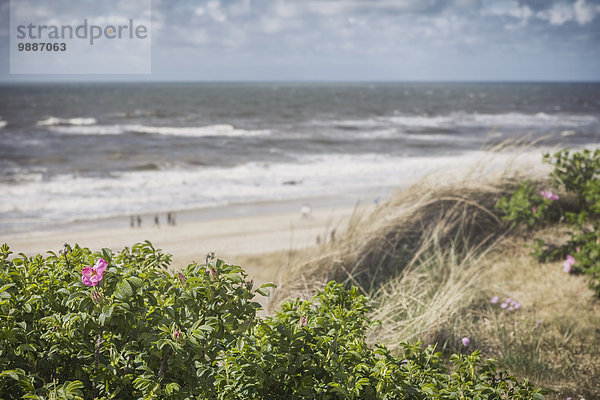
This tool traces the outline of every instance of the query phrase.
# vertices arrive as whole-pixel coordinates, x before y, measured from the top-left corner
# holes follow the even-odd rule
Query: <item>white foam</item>
[[[437,128],[480,127],[492,128],[497,126],[522,128],[531,127],[577,127],[586,126],[598,122],[597,117],[586,115],[551,115],[544,113],[529,114],[517,113],[489,114],[482,114],[462,113],[458,112],[447,115],[430,117],[422,116],[388,117],[389,121],[398,124],[406,126]]]
[[[207,136],[257,136],[269,134],[269,130],[251,130],[239,129],[227,124],[221,124],[219,125],[213,125],[198,127],[173,127],[167,126],[163,127],[139,125],[127,125],[126,130],[139,133],[175,136],[202,137]]]
[[[373,118],[365,118],[367,119],[356,120],[358,119],[343,120],[339,120],[327,121],[325,125],[334,125],[341,128],[346,128],[369,127],[376,127],[380,125],[380,123],[377,119]],[[312,124],[315,125],[322,125],[324,121],[313,121]]]
[[[282,200],[315,196],[323,196],[360,192],[372,187],[386,187],[393,188],[416,179],[437,168],[447,168],[461,161],[461,157],[411,158],[393,157],[375,154],[353,155],[326,154],[305,156],[293,163],[271,163],[253,162],[231,168],[213,167],[144,171],[121,173],[110,178],[76,177],[69,175],[58,176],[48,181],[30,181],[17,184],[0,183],[0,222],[17,219],[36,219],[47,224],[55,222],[108,217],[159,211],[191,209],[233,203],[242,203],[265,200]],[[302,182],[296,185],[283,185],[288,181]]]
[[[455,129],[464,127],[471,128],[481,127],[490,129],[496,127],[521,128],[548,128],[565,127],[574,128],[587,126],[600,122],[597,117],[588,115],[562,114],[547,114],[542,112],[534,114],[515,113],[491,114],[466,113],[461,112],[455,112],[444,115],[419,115],[389,116],[369,118],[362,120],[336,120],[320,123],[345,128],[354,127],[358,128],[399,126],[406,128]]]
[[[52,126],[48,128],[52,131],[68,135],[119,135],[124,133],[125,131],[122,126],[114,125],[94,125],[90,126]]]
[[[63,125],[70,126],[82,126],[95,125],[98,121],[94,118],[87,118],[83,117],[75,118],[66,118],[50,117],[43,120],[38,121],[36,125],[45,126],[59,126]]]
[[[403,132],[397,128],[390,129],[382,129],[360,132],[357,136],[367,139],[383,139],[402,138],[419,142],[435,142],[442,143],[450,141],[453,142],[464,142],[473,141],[474,139],[451,134],[414,133],[407,133]]]
[[[191,137],[208,137],[212,136],[219,137],[243,137],[267,135],[271,132],[267,130],[251,130],[239,129],[227,124],[195,127],[150,126],[137,124],[117,125],[70,126],[54,126],[50,127],[51,131],[72,135],[120,135],[128,132],[133,133],[170,136]]]

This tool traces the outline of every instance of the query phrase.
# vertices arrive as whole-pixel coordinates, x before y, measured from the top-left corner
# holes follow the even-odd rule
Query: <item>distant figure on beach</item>
[[[319,245],[321,244],[321,239],[320,235],[317,235],[316,240],[316,244]]]
[[[176,214],[172,212],[168,212],[167,217],[167,221],[168,225],[175,226],[176,224],[175,215]]]
[[[135,218],[132,214],[130,217],[130,228],[135,228]]]
[[[142,220],[141,216],[139,215],[137,215],[137,227],[140,228],[141,228]]]
[[[302,219],[306,219],[311,217],[311,206],[308,204],[303,204],[300,211],[301,211],[301,217]]]
[[[159,216],[157,215],[155,215],[154,222],[154,226],[158,228],[160,228]]]
[[[334,242],[335,240],[336,229],[332,229],[332,231],[330,233],[330,242]]]

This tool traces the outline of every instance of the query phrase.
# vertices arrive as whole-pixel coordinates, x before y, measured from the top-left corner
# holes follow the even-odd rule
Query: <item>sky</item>
[[[600,0],[294,0],[152,0],[152,58],[150,75],[9,75],[9,0],[0,0],[0,50],[4,55],[0,67],[0,81],[32,80],[120,80],[245,81],[596,81],[600,80]],[[102,1],[81,0],[90,13],[101,13]]]

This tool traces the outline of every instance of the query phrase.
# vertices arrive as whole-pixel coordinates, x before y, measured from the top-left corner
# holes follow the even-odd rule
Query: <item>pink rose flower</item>
[[[102,280],[104,272],[108,264],[103,258],[99,258],[93,267],[87,267],[83,268],[82,273],[82,282],[87,286],[95,286]]]
[[[540,192],[540,195],[545,198],[556,201],[557,199],[558,201],[560,197],[556,194],[551,191],[547,190]]]
[[[570,273],[572,269],[572,266],[577,262],[571,254],[567,255],[565,260],[563,263],[563,272],[568,273]]]

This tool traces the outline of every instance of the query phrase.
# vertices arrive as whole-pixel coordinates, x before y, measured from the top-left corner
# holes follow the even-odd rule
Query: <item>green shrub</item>
[[[580,208],[575,212],[566,212],[565,217],[572,229],[569,233],[570,238],[566,244],[558,245],[547,243],[540,239],[534,239],[532,254],[541,262],[561,259],[565,259],[565,272],[587,274],[590,278],[591,286],[600,298],[600,224],[598,218],[600,211],[600,150],[591,151],[586,149],[578,152],[571,152],[568,148],[552,154],[544,154],[544,161],[554,166],[551,176],[553,185],[577,196]],[[531,229],[548,212],[552,196],[558,201],[558,196],[546,191],[537,196],[534,192],[534,186],[528,181],[522,182],[509,198],[502,197],[495,206],[504,214],[502,218],[513,226],[523,224]],[[539,206],[539,197],[543,197],[543,204]]]
[[[394,356],[382,345],[373,349],[366,345],[365,334],[372,324],[367,317],[367,300],[354,288],[346,290],[339,284],[331,283],[311,300],[286,302],[275,316],[261,320],[255,316],[259,305],[251,300],[256,294],[267,295],[266,285],[254,290],[241,269],[218,260],[201,265],[192,264],[177,274],[166,270],[171,259],[147,242],[113,255],[108,249],[96,254],[79,247],[58,255],[10,258],[8,246],[1,246],[0,258],[0,398],[123,399],[412,399],[543,399],[544,391],[496,370],[492,360],[483,361],[478,351],[451,356],[451,371],[433,347],[404,344],[401,354]],[[100,257],[107,261],[106,271],[89,269]]]
[[[530,229],[532,228],[546,216],[554,201],[548,197],[556,196],[550,192],[541,192],[553,196],[545,197],[537,192],[535,186],[529,181],[525,181],[520,184],[510,197],[501,197],[497,202],[495,207],[503,213],[502,220],[509,223],[512,228],[524,223]]]
[[[163,397],[184,398],[201,394],[214,398],[214,378],[222,349],[232,346],[243,331],[255,323],[255,313],[259,305],[250,301],[254,295],[239,268],[227,265],[220,260],[207,267],[193,264],[184,269],[179,276],[166,271],[170,258],[146,243],[134,246],[114,256],[107,250],[96,254],[78,247],[61,256],[27,258],[22,256],[9,261],[9,246],[2,246],[0,257],[0,366],[6,373],[0,381],[0,392],[3,398],[18,398],[26,393],[32,398],[44,398],[62,391],[76,397],[92,398],[97,397],[118,398]],[[81,281],[82,268],[91,265],[100,256],[109,262],[99,288],[85,286]]]
[[[590,278],[590,287],[595,291],[597,296],[600,297],[600,223],[596,223],[592,230],[585,230],[573,237],[567,245],[572,250],[571,253],[575,260],[575,263],[572,267],[572,272],[587,274]]]
[[[310,398],[311,394],[320,398],[327,394],[332,395],[336,393],[352,398],[371,386],[370,369],[375,363],[375,355],[366,345],[364,340],[368,322],[366,318],[366,297],[359,296],[356,288],[346,292],[340,284],[331,284],[311,302],[297,300],[283,304],[276,316],[261,321],[253,335],[240,340],[239,346],[229,349],[224,358],[224,373],[217,378],[219,388],[224,398],[234,398],[240,393],[244,394],[243,398]]]
[[[597,149],[593,151],[587,149],[577,152],[571,153],[570,149],[564,149],[553,154],[544,153],[544,162],[551,164],[554,168],[551,175],[555,187],[563,187],[568,192],[574,193],[578,196],[581,207],[589,206],[589,199],[586,193],[589,189],[589,185],[595,181],[598,188],[597,181],[600,177],[600,150]]]
[[[596,178],[589,182],[584,189],[583,194],[585,201],[588,206],[589,210],[596,215],[600,215],[600,177],[596,177]]]
[[[310,301],[295,300],[284,303],[276,316],[262,320],[252,335],[248,335],[239,343],[225,352],[223,368],[217,380],[220,396],[227,399],[244,398],[278,399],[459,399],[528,398],[542,398],[542,390],[533,388],[528,382],[520,383],[506,373],[496,373],[492,360],[482,361],[478,350],[470,354],[456,354],[451,357],[452,372],[448,373],[440,354],[430,346],[423,350],[419,345],[403,344],[400,355],[394,356],[383,346],[378,345],[374,350],[365,343],[365,332],[372,324],[367,318],[367,299],[359,294],[358,289],[345,290],[342,285],[331,282]]]

